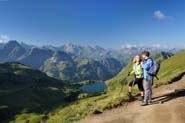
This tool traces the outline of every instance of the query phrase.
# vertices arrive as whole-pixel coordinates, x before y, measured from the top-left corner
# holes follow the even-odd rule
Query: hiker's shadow
[[[174,90],[176,91],[166,94],[162,95],[162,96],[155,97],[154,96],[153,101],[154,99],[153,104],[164,103],[177,98],[181,97],[185,97],[185,89],[181,89],[177,90]]]

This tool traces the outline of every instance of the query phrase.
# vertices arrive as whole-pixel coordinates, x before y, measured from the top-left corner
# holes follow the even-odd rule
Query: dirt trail
[[[168,85],[164,85],[153,89],[153,93],[154,101],[152,105],[141,107],[139,101],[134,101],[136,102],[129,103],[127,107],[123,106],[110,110],[104,112],[104,113],[97,115],[90,115],[88,116],[84,119],[78,122],[79,123],[185,123],[185,75],[181,80]],[[163,104],[159,103],[161,101],[165,102]]]

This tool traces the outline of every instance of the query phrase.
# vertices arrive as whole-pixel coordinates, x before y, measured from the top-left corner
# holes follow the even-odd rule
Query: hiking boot
[[[152,100],[149,100],[148,103],[150,106],[152,104]]]
[[[144,96],[141,96],[137,99],[142,102],[144,100]]]
[[[132,96],[131,92],[128,92],[127,96],[128,96],[130,102],[132,100]]]
[[[141,106],[145,106],[149,104],[148,103],[144,101],[141,103]]]

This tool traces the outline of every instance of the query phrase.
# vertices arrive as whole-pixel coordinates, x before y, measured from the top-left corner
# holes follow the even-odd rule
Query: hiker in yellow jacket
[[[138,55],[136,55],[133,60],[134,64],[133,66],[133,70],[128,74],[128,76],[130,75],[134,75],[134,80],[129,83],[128,96],[131,101],[132,97],[132,93],[131,95],[132,88],[133,88],[135,84],[137,84],[141,94],[141,100],[140,98],[141,102],[144,98],[144,94],[143,81],[143,71],[141,63],[141,57]]]

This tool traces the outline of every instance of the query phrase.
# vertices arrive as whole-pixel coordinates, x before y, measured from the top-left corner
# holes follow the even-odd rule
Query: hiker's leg
[[[148,103],[150,93],[151,89],[150,87],[151,83],[149,81],[145,80],[144,83],[144,92],[145,90],[144,98],[144,102],[147,103]]]
[[[144,93],[143,82],[142,84],[143,79],[142,78],[138,79],[137,83],[138,87],[138,88],[140,91],[140,97],[138,99],[139,101],[143,101],[144,99]]]
[[[133,83],[134,85],[134,81],[132,81],[129,83],[129,87],[128,92],[130,92],[131,94]]]
[[[131,81],[129,84],[128,94],[127,95],[130,101],[132,100],[132,93],[131,95],[133,85],[135,84],[134,81]]]
[[[152,81],[149,81],[150,85],[148,86],[150,86],[149,97],[149,102],[152,102]]]
[[[132,87],[130,85],[128,91],[129,92],[133,91],[132,90]]]
[[[140,91],[140,94],[143,98],[144,96],[144,91]]]
[[[140,93],[142,97],[144,96],[144,92],[143,83],[142,84],[143,79],[138,79],[138,82],[137,82],[139,90],[140,90]]]

